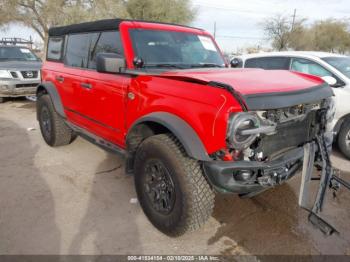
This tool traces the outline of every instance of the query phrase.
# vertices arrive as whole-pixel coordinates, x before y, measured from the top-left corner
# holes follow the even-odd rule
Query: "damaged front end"
[[[250,112],[243,112],[237,113],[231,116],[229,121],[227,135],[228,152],[232,157],[232,161],[214,161],[205,163],[205,169],[210,179],[219,191],[237,193],[250,196],[271,187],[282,183],[292,177],[302,167],[304,154],[304,145],[315,141],[318,135],[324,132],[325,128],[321,120],[321,116],[325,110],[323,107],[323,100],[315,103],[297,105],[285,108]]]
[[[227,193],[237,193],[244,197],[251,197],[262,192],[267,189],[283,183],[302,170],[302,180],[299,199],[299,205],[310,212],[309,220],[326,234],[331,234],[336,231],[333,227],[319,217],[318,213],[322,210],[326,190],[332,184],[334,172],[330,161],[329,154],[332,143],[333,134],[329,124],[333,118],[335,109],[333,99],[329,97],[313,103],[306,103],[279,109],[274,109],[251,112],[243,112],[232,115],[229,122],[227,140],[229,150],[225,153],[232,157],[232,161],[213,161],[204,163],[204,170],[211,183],[217,191]],[[319,190],[314,205],[310,207],[307,206],[309,194],[308,184],[311,180],[315,180],[312,176],[315,166],[321,171]],[[223,157],[218,152],[214,157],[218,160]]]

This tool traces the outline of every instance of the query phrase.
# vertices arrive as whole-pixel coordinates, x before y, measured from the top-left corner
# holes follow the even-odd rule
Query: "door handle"
[[[64,77],[60,76],[56,76],[56,80],[61,83],[64,81]]]
[[[87,89],[91,89],[92,87],[93,86],[89,83],[80,83],[80,86]]]

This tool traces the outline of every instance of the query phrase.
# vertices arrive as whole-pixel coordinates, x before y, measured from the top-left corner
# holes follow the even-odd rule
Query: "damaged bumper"
[[[247,194],[262,191],[270,187],[280,184],[294,176],[298,170],[299,170],[303,163],[304,151],[303,147],[299,147],[289,151],[282,156],[274,160],[268,162],[248,161],[242,161],[228,162],[220,161],[204,162],[204,170],[210,182],[217,191],[225,193],[230,193]]]

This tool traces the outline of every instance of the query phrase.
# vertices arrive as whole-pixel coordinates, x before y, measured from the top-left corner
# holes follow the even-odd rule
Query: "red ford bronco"
[[[273,186],[281,184],[292,177],[303,167],[303,174],[310,175],[316,157],[327,172],[328,158],[324,136],[332,89],[318,77],[294,72],[282,71],[266,71],[259,69],[229,69],[211,34],[199,29],[169,24],[114,19],[50,28],[47,50],[47,59],[42,68],[42,83],[37,90],[37,115],[44,140],[51,146],[60,146],[69,144],[79,135],[106,149],[126,156],[126,172],[134,175],[137,195],[144,212],[149,219],[160,231],[171,236],[177,236],[199,227],[210,217],[214,203],[214,192],[227,193],[237,193],[245,197],[251,197]]]

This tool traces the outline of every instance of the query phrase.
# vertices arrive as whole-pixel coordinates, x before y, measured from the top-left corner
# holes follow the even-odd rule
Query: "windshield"
[[[38,57],[31,52],[28,48],[18,47],[0,47],[0,61],[4,61],[8,60],[15,61],[39,61]]]
[[[217,49],[214,43],[210,37],[195,34],[171,31],[149,30],[134,29],[129,31],[132,39],[135,56],[144,61],[144,67],[164,67],[183,68],[208,67],[224,67],[225,63],[220,53]]]
[[[327,57],[322,59],[334,67],[349,78],[350,78],[350,57]]]

